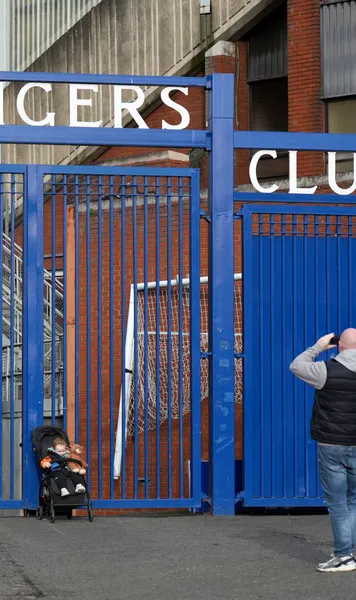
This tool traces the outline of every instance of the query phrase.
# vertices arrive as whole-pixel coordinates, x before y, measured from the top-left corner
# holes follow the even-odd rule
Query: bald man
[[[337,346],[329,344],[335,333],[324,335],[311,347],[295,358],[290,367],[293,374],[315,388],[315,397],[312,415],[310,432],[311,436],[318,443],[318,463],[321,483],[331,522],[334,540],[334,554],[330,561],[318,564],[318,570],[326,572],[349,571],[356,569],[355,553],[356,549],[356,329],[348,328],[341,334],[338,346],[339,353],[335,358],[325,361],[314,361],[321,352]]]

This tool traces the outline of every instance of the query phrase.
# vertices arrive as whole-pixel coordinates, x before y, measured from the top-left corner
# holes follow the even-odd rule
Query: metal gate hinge
[[[204,219],[205,220],[210,223],[211,222],[211,218],[209,214],[205,211],[201,209],[200,212],[200,218]]]
[[[234,212],[234,220],[242,219],[242,214],[240,212],[236,212],[235,214]]]
[[[200,355],[201,359],[205,359],[209,358],[212,354],[211,352],[201,352]]]
[[[237,359],[245,358],[245,354],[243,353],[234,353],[234,358]]]

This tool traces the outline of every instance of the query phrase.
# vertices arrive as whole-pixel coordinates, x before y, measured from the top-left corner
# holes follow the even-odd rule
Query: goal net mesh
[[[138,357],[136,373],[132,360],[132,376],[126,392],[127,422],[127,437],[145,431],[145,421],[149,430],[155,429],[163,424],[171,414],[171,419],[177,419],[191,410],[190,383],[190,323],[189,288],[184,286],[180,302],[179,287],[171,287],[169,299],[168,288],[151,289],[147,291],[147,302],[145,311],[145,295],[143,291],[137,291],[137,353]],[[235,330],[234,332],[235,352],[242,352],[242,280],[235,280],[234,287]],[[200,348],[201,352],[208,352],[208,284],[200,284],[200,313],[201,321]],[[235,358],[235,403],[242,403],[242,361]],[[201,400],[208,398],[208,359],[201,359]],[[145,363],[148,368],[145,375]]]

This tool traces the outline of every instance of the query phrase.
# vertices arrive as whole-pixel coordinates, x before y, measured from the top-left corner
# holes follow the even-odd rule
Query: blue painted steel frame
[[[190,321],[190,335],[191,347],[190,360],[191,406],[190,421],[192,476],[191,497],[182,495],[178,498],[172,498],[171,490],[168,498],[149,498],[147,489],[146,498],[138,498],[137,473],[135,478],[136,486],[134,498],[115,499],[112,494],[111,499],[103,499],[100,478],[98,487],[99,497],[93,503],[94,508],[170,508],[199,507],[201,503],[201,436],[200,393],[200,226],[200,173],[198,169],[184,168],[121,167],[83,166],[64,166],[38,165],[36,169],[36,177],[39,188],[38,198],[43,198],[43,182],[46,175],[62,175],[65,182],[68,175],[75,175],[75,190],[78,186],[77,180],[79,176],[86,177],[88,189],[90,186],[90,176],[98,177],[98,196],[101,196],[102,177],[109,177],[111,181],[116,176],[133,178],[133,187],[136,187],[136,176],[144,177],[146,191],[149,179],[163,177],[167,178],[168,198],[170,194],[170,177],[176,177],[182,182],[183,178],[190,178],[190,266],[190,297],[189,304],[192,308],[192,317]],[[99,390],[98,397],[98,428],[100,433],[101,424],[102,397]],[[87,449],[90,454],[90,419],[88,417],[87,438]],[[89,351],[87,355],[87,377],[90,372],[91,354],[89,341]],[[110,436],[110,455],[114,457],[114,435]],[[87,219],[90,219],[90,188],[87,200]],[[100,280],[102,273],[98,270],[98,298],[101,294]],[[90,239],[87,237],[87,257],[91,256]],[[167,478],[172,479],[172,461],[170,461]],[[98,349],[100,348],[101,326],[99,317],[98,325],[99,335]],[[75,420],[77,425],[79,416],[77,402]],[[90,295],[87,295],[87,306],[90,314]],[[78,296],[76,292],[76,316],[78,313]],[[100,434],[98,436],[99,449],[98,454],[100,463]],[[88,397],[90,399],[90,376],[87,385],[89,390]],[[146,248],[148,248],[148,231],[146,231]],[[101,264],[100,255],[100,235],[99,238],[99,265]],[[86,271],[90,274],[90,266],[88,262]],[[125,467],[122,471],[123,481],[125,478]],[[125,240],[125,228],[121,239]],[[148,264],[144,270],[148,276]],[[78,266],[78,255],[74,259]],[[78,386],[76,386],[76,395],[78,398]],[[101,214],[100,204],[97,215]],[[171,220],[167,211],[167,221]],[[66,414],[66,406],[64,402],[64,414]],[[88,483],[91,471],[88,470]],[[78,363],[78,357],[76,357],[76,370]],[[78,227],[76,227],[76,238],[78,234]],[[168,280],[172,277],[167,274]],[[136,202],[134,194],[134,207]],[[182,436],[180,443],[184,441]]]
[[[135,77],[127,76],[50,73],[16,73],[0,72],[0,80],[23,82],[88,83],[107,85],[142,85],[202,87],[208,90],[209,102],[209,131],[184,130],[176,131],[132,129],[13,126],[0,126],[0,143],[25,143],[121,146],[206,148],[209,152],[210,169],[209,182],[209,302],[210,320],[209,343],[210,378],[210,455],[211,459],[210,490],[214,514],[234,514],[234,358],[233,274],[234,270],[233,201],[284,202],[334,202],[337,196],[318,195],[310,197],[285,194],[233,194],[233,148],[244,148],[335,151],[354,151],[356,147],[356,135],[249,132],[233,132],[234,98],[234,76],[227,74],[215,74],[206,78]],[[78,167],[44,167],[28,167],[27,200],[24,207],[25,213],[24,235],[26,276],[24,282],[27,299],[24,304],[24,401],[29,410],[24,423],[24,449],[28,503],[33,508],[35,500],[35,463],[30,457],[30,429],[42,422],[43,405],[43,328],[39,317],[43,294],[43,249],[37,239],[43,239],[43,209],[38,192],[39,180],[46,174],[62,172],[78,174]],[[248,233],[244,238],[245,258],[245,287],[249,285]],[[8,172],[24,174],[26,167],[2,166]],[[95,167],[95,175],[113,174],[111,168]],[[249,350],[248,322],[245,326],[245,346]],[[80,172],[88,175],[94,172],[92,167],[81,167]],[[166,169],[167,177],[177,175],[176,169]],[[138,168],[129,170],[134,175],[142,175],[142,170]],[[159,176],[162,171],[151,169],[150,174]],[[124,169],[117,169],[117,173],[127,174]],[[347,197],[347,203],[353,202],[352,197]],[[245,228],[249,217],[245,215]],[[109,507],[111,499],[104,503]],[[128,500],[131,507],[135,503]]]
[[[64,145],[107,146],[119,146],[195,148],[210,148],[210,132],[201,130],[171,130],[124,128],[117,128],[99,127],[101,128],[60,126],[50,127],[35,127],[27,125],[0,125],[0,144],[7,143]],[[110,85],[129,85],[191,87],[201,87],[209,89],[211,82],[208,78],[136,76],[79,74],[59,73],[37,73],[0,71],[0,81],[28,82],[71,83]]]
[[[256,266],[253,260],[253,223],[252,218],[253,214],[271,215],[270,224],[273,228],[274,215],[302,215],[355,216],[355,210],[353,206],[325,206],[306,205],[306,201],[313,202],[315,196],[304,196],[304,206],[294,206],[289,204],[289,194],[277,194],[286,205],[266,205],[266,194],[259,194],[255,193],[255,200],[261,199],[265,204],[252,204],[244,205],[239,213],[243,220],[243,263],[244,267],[243,290],[243,308],[244,312],[243,327],[244,351],[244,488],[235,500],[242,500],[245,507],[324,507],[325,503],[321,493],[315,490],[310,494],[307,488],[304,496],[287,497],[286,495],[268,497],[254,493],[254,476],[258,466],[263,475],[266,466],[255,462],[263,460],[263,448],[258,448],[256,452],[253,446],[253,433],[256,427],[256,419],[263,418],[256,403],[256,396],[254,388],[256,377],[255,367],[256,363],[256,354],[261,345],[261,339],[265,339],[263,332],[256,330],[260,321],[256,314],[252,299],[254,294],[260,293],[260,289],[256,291],[256,278],[263,275],[256,272]],[[342,196],[329,195],[329,202],[333,200],[339,204],[344,204],[345,200]],[[309,437],[309,423],[305,421],[305,434]],[[267,478],[271,478],[271,465],[267,467]],[[314,238],[306,236],[306,240],[314,244]],[[315,471],[312,480],[317,482],[317,475]],[[276,239],[282,240],[282,236],[278,235]],[[277,442],[273,436],[273,446]],[[306,473],[309,465],[305,465]],[[268,262],[271,257],[265,257]],[[303,244],[305,239],[300,238]],[[314,324],[310,323],[312,329]]]
[[[24,415],[23,443],[24,451],[24,490],[27,491],[26,500],[26,508],[35,509],[38,504],[38,469],[32,449],[32,442],[31,438],[32,430],[43,423],[43,392],[44,378],[43,369],[44,365],[43,348],[44,335],[43,320],[44,261],[43,244],[43,196],[39,182],[36,166],[28,166],[25,170],[24,218],[23,313],[23,389]]]
[[[212,74],[212,88],[209,93],[208,114],[208,122],[212,137],[212,148],[209,154],[209,180],[208,211],[210,219],[209,228],[209,393],[210,404],[209,419],[210,492],[213,515],[234,515],[235,505],[234,498],[235,440],[234,366],[234,220],[233,209],[234,161],[233,140],[234,116],[234,77],[230,74]]]

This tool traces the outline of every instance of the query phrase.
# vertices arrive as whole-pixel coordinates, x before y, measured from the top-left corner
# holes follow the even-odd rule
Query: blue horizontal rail
[[[157,147],[178,148],[203,148],[210,149],[210,135],[208,131],[194,130],[168,130],[125,128],[103,128],[58,126],[52,127],[35,127],[28,125],[0,125],[0,143],[29,144],[72,145],[99,146]]]
[[[275,203],[296,203],[305,204],[312,203],[313,205],[326,203],[329,204],[356,204],[356,196],[348,195],[346,200],[345,196],[333,194],[298,194],[282,193],[242,192],[234,192],[234,202],[243,203],[259,202],[268,204]]]
[[[118,500],[112,499],[105,500],[101,499],[97,500],[92,500],[92,505],[94,509],[135,509],[146,508],[150,509],[167,508],[168,505],[171,508],[187,508],[188,503],[190,508],[196,508],[201,506],[201,499],[196,500],[188,498],[189,502],[185,499],[166,498],[160,499],[156,498],[154,499],[122,499]]]
[[[177,87],[209,87],[208,79],[204,77],[192,77],[150,76],[133,76],[129,75],[66,73],[28,72],[22,72],[0,71],[0,81],[11,82],[43,82],[71,84],[69,83],[80,84],[121,85],[161,86]]]
[[[24,499],[20,500],[11,499],[5,500],[7,499],[3,500],[0,500],[0,510],[12,510],[25,509],[26,507],[26,502]]]
[[[356,134],[317,133],[283,132],[238,131],[234,133],[234,147],[237,149],[259,149],[280,150],[321,151],[323,152],[330,151],[356,152]]]
[[[307,214],[338,216],[344,215],[355,216],[354,209],[355,208],[346,206],[339,207],[328,206],[327,209],[322,206],[294,206],[286,205],[288,206],[275,205],[277,206],[246,205],[240,210],[243,215],[256,213],[261,214],[279,214],[277,215],[285,214],[289,215],[294,214],[308,215]]]
[[[87,166],[79,166],[75,165],[71,166],[62,166],[40,165],[37,167],[40,175],[55,174],[59,174],[63,175],[68,174],[73,174],[79,176],[85,175],[106,176],[143,176],[143,171],[142,167],[107,167],[99,165]],[[158,177],[163,175],[166,177],[172,176],[179,177],[191,177],[198,172],[196,168],[164,168],[164,173],[161,167],[144,167],[144,175],[151,177]]]
[[[244,502],[244,507],[259,507],[263,506],[265,508],[289,508],[305,507],[316,508],[321,507],[325,508],[325,503],[323,499],[319,497],[315,498],[300,497],[298,498],[280,497],[266,498],[264,497],[263,499],[259,498],[250,498]]]

